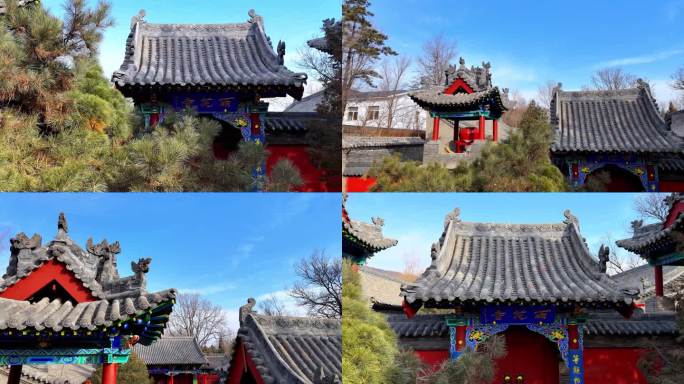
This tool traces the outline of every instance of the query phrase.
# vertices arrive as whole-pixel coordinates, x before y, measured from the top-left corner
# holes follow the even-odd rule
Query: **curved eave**
[[[456,100],[456,97],[463,94],[454,94],[454,102],[436,102],[424,97],[423,92],[417,92],[409,93],[409,97],[422,108],[423,108],[435,111],[470,111],[474,109],[478,109],[483,104],[488,104],[492,107],[495,107],[495,114],[499,115],[508,110],[501,98],[499,90],[495,87],[488,91],[482,93],[479,97],[475,97],[471,100],[463,101]],[[453,95],[446,95],[443,94],[440,96],[446,98]]]
[[[373,244],[355,235],[349,231],[345,228],[343,228],[343,238],[361,247],[369,250],[373,252],[381,251],[392,247],[398,244],[398,240],[390,239],[385,239],[387,242],[387,244],[377,245],[378,244]]]
[[[143,92],[167,92],[190,91],[248,91],[257,93],[261,97],[283,97],[288,95],[297,100],[301,100],[304,90],[303,83],[299,84],[225,84],[209,83],[187,84],[136,83],[120,82],[114,82],[116,88],[126,97],[134,97]]]

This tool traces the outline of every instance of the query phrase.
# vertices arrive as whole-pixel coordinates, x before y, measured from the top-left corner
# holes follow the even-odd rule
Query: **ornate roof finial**
[[[372,217],[372,219],[371,219],[374,225],[381,227],[384,226],[384,219],[383,219],[379,217]]]
[[[144,18],[146,14],[146,11],[143,9],[141,9],[136,16],[132,17],[131,22],[130,28],[132,29],[138,22],[143,21]]]
[[[241,327],[246,319],[247,315],[254,313],[253,308],[256,304],[256,302],[254,298],[248,298],[247,303],[239,308],[239,315],[240,325]]]
[[[445,216],[444,225],[444,227],[448,226],[449,222],[453,221],[460,222],[460,218],[459,217],[460,213],[460,209],[459,208],[455,208],[454,210]]]
[[[277,46],[278,62],[281,66],[282,65],[284,64],[284,57],[286,50],[286,46],[284,41],[279,41]]]
[[[263,17],[257,14],[255,10],[251,9],[247,12],[250,17],[249,23],[256,23],[263,31]]]
[[[635,220],[631,222],[631,227],[635,235],[639,230],[640,230],[643,225],[643,220]]]
[[[58,232],[68,233],[68,225],[65,216],[63,212],[62,211],[59,215],[58,222]]]
[[[566,218],[567,219],[562,222],[569,225],[570,224],[575,224],[575,225],[579,230],[579,221],[577,217],[573,215],[569,209],[566,209],[563,214]]]
[[[465,61],[463,57],[461,57],[459,58],[459,62],[460,68],[458,69],[465,69]]]
[[[602,274],[607,272],[607,265],[609,261],[610,257],[610,249],[609,247],[602,244],[599,249],[598,254],[599,262],[599,266],[600,266],[599,270]]]

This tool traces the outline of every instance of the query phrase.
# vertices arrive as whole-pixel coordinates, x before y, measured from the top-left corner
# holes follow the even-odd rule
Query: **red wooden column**
[[[433,124],[432,141],[437,141],[439,138],[439,131],[440,121],[439,117],[434,117],[433,120]]]
[[[656,296],[661,298],[664,294],[663,279],[663,272],[662,265],[656,265],[654,269],[655,273],[655,286]]]
[[[480,140],[484,140],[485,138],[485,118],[484,116],[480,116],[479,119],[479,138]]]
[[[493,140],[494,142],[498,142],[498,119],[494,119],[493,122]]]
[[[102,384],[117,384],[117,377],[118,365],[115,363],[104,363],[103,366],[102,380]]]
[[[168,384],[174,384],[174,378],[173,373],[170,373],[169,375]]]
[[[8,379],[7,383],[10,384],[20,384],[22,368],[22,365],[11,365],[10,367]]]

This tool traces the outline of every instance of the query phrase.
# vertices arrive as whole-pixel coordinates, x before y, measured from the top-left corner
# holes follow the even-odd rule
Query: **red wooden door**
[[[559,384],[559,379],[558,351],[557,346],[543,336],[533,332],[522,326],[511,326],[504,334],[506,339],[507,355],[497,361],[497,372],[493,384]]]

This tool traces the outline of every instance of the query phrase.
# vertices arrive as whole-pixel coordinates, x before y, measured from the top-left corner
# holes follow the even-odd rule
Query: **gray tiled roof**
[[[289,70],[283,65],[284,43],[279,43],[278,54],[273,51],[270,40],[264,32],[262,18],[250,11],[251,20],[244,23],[226,24],[150,24],[141,19],[144,15],[135,17],[132,23],[132,29],[126,45],[125,59],[120,69],[113,74],[113,81],[118,87],[159,85],[190,86],[205,85],[225,87],[248,86],[283,86],[294,98],[301,98],[306,77],[304,73],[295,73]]]
[[[635,313],[630,319],[626,319],[615,311],[597,311],[591,313],[587,320],[585,330],[585,334],[590,335],[604,335],[608,336],[615,335],[631,336],[648,335],[675,335],[679,333],[675,313],[643,314],[640,312]]]
[[[551,122],[555,132],[555,140],[551,148],[553,152],[572,152],[576,151],[603,152],[681,153],[684,141],[669,131],[645,82],[640,82],[636,88],[612,91],[591,91],[569,92],[556,88],[551,104]]]
[[[640,254],[646,251],[647,248],[656,246],[661,243],[667,243],[671,241],[670,234],[674,231],[679,231],[681,226],[684,225],[684,215],[679,215],[669,227],[663,228],[663,223],[658,223],[641,226],[639,222],[633,222],[632,224],[634,231],[633,237],[616,241],[617,245],[629,251]]]
[[[268,112],[265,117],[264,123],[265,125],[265,129],[270,132],[303,132],[308,131],[311,124],[323,121],[318,113],[296,112]]]
[[[230,357],[222,353],[212,353],[210,354],[206,354],[205,357],[207,361],[206,365],[202,368],[218,371],[227,371],[229,367],[230,361]]]
[[[678,335],[678,328],[674,313],[654,314],[649,315],[636,313],[630,319],[626,319],[614,311],[594,311],[589,314],[585,327],[585,335],[620,336],[665,335]],[[448,337],[449,332],[445,319],[445,315],[435,314],[417,315],[409,320],[404,314],[389,314],[387,319],[390,326],[399,338]]]
[[[360,267],[362,272],[374,275],[379,277],[397,282],[402,283],[406,282],[404,278],[402,273],[394,271],[386,270],[381,269],[372,267],[365,265]]]
[[[680,158],[664,158],[659,161],[658,166],[659,170],[661,173],[664,171],[676,173],[680,173],[684,172],[684,159]]]
[[[119,242],[110,244],[105,240],[96,245],[89,239],[85,250],[81,248],[69,237],[66,219],[61,213],[58,222],[58,232],[54,240],[46,245],[42,245],[42,238],[37,234],[30,238],[22,232],[10,240],[10,261],[5,274],[0,281],[0,293],[26,277],[49,261],[55,260],[64,265],[91,295],[99,300],[74,304],[70,301],[52,300],[48,298],[37,298],[35,302],[0,298],[0,329],[13,329],[22,330],[28,328],[52,331],[85,329],[92,330],[102,326],[119,325],[120,320],[128,320],[149,311],[154,312],[157,317],[152,327],[141,329],[141,343],[147,344],[156,339],[165,325],[176,295],[175,288],[149,294],[146,285],[147,276],[151,259],[141,259],[131,265],[134,275],[121,278],[118,274],[117,265],[117,254],[121,252]]]
[[[368,148],[381,147],[383,148],[396,146],[417,145],[421,145],[425,143],[425,140],[420,137],[393,137],[371,136],[343,136],[342,143],[343,149],[362,148]]]
[[[75,305],[68,301],[64,303],[57,299],[53,300],[44,298],[34,303],[28,301],[0,298],[0,330],[9,329],[22,330],[30,328],[40,331],[46,329],[55,331],[85,329],[94,330],[104,326],[109,326],[119,321],[126,320],[143,313],[161,303],[175,299],[176,291],[172,289],[140,296],[109,300],[101,300],[79,303]]]
[[[439,107],[476,107],[488,100],[492,99],[505,110],[507,108],[505,98],[502,98],[499,89],[495,87],[488,89],[471,93],[472,94],[462,93],[458,93],[451,95],[444,93],[444,87],[435,87],[430,89],[413,92],[408,96],[419,105],[424,108]]]
[[[333,319],[310,318],[260,315],[249,311],[251,306],[247,310],[241,309],[241,324],[235,343],[242,343],[256,365],[260,375],[267,384],[307,384],[340,383],[341,377],[341,321]]]
[[[300,101],[295,101],[291,104],[285,108],[283,112],[304,112],[313,113],[317,112],[318,106],[323,102],[325,90],[322,90],[302,98]]]
[[[642,298],[653,295],[655,290],[654,275],[654,269],[652,265],[645,264],[612,276],[613,279],[622,287],[628,288],[635,287],[640,290],[639,297]],[[667,291],[668,286],[679,281],[684,281],[684,267],[680,266],[663,266],[663,283]],[[666,296],[669,294],[666,291]]]
[[[168,336],[164,335],[154,343],[148,346],[135,345],[134,350],[139,357],[144,361],[146,365],[173,365],[178,366],[183,365],[196,366],[198,367],[208,363],[199,345],[194,337],[190,336]]]
[[[385,222],[380,218],[372,218],[373,223],[368,223],[361,221],[351,220],[347,223],[343,221],[343,228],[349,235],[353,236],[356,240],[364,245],[377,251],[386,249],[396,245],[398,242],[397,240],[384,237],[382,233],[382,228]]]
[[[620,290],[616,283],[608,276],[600,272],[598,263],[591,255],[579,231],[579,222],[569,211],[565,211],[566,221],[556,224],[501,224],[462,222],[457,215],[461,212],[457,209],[446,217],[444,230],[438,242],[432,245],[432,264],[414,283],[402,285],[402,294],[408,302],[421,304],[429,300],[439,305],[470,300],[489,302],[522,300],[534,302],[595,302],[622,305],[631,303],[632,299]]]

